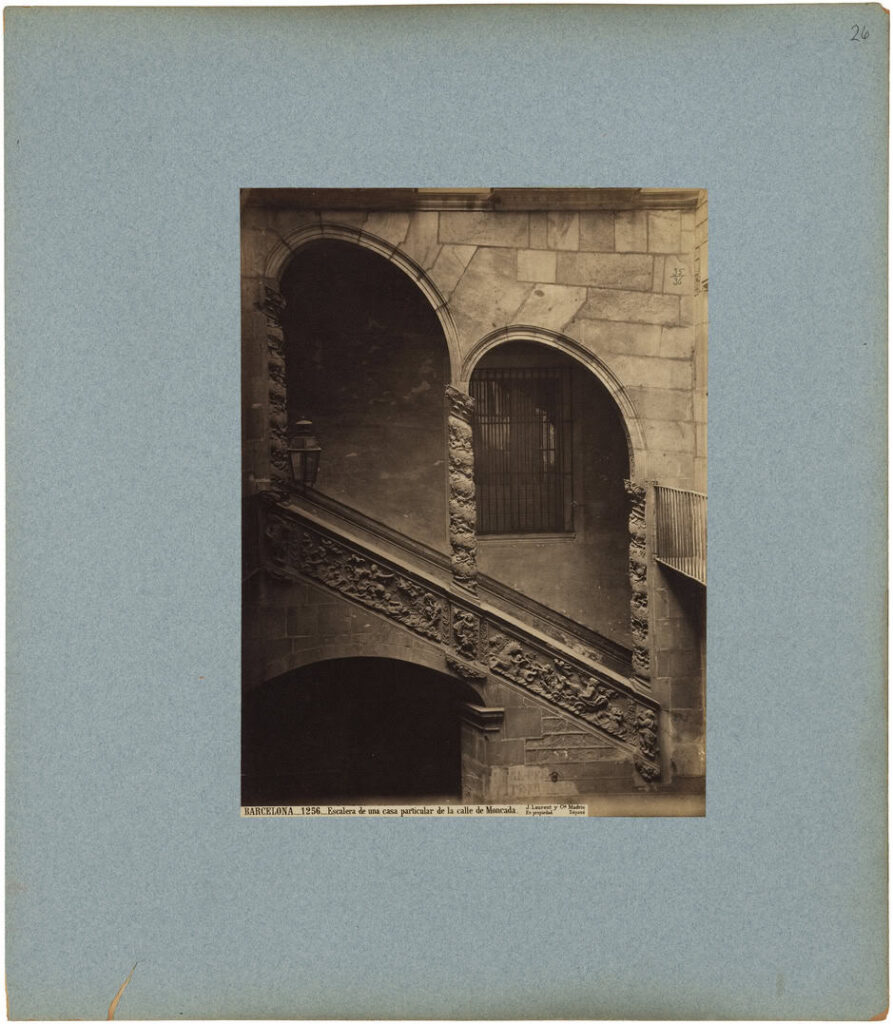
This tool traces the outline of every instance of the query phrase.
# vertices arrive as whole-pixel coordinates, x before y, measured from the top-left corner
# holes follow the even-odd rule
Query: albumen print
[[[242,190],[244,535],[242,804],[253,812],[350,813],[350,808],[427,807],[461,813],[704,814],[705,769],[707,194],[702,189],[406,189]]]

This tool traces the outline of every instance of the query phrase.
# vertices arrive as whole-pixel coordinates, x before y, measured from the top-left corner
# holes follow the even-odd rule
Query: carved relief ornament
[[[294,579],[303,575],[403,625],[428,640],[444,647],[447,669],[468,680],[482,682],[489,671],[568,712],[628,747],[634,753],[636,769],[648,782],[660,776],[657,709],[635,694],[627,693],[581,664],[550,651],[548,647],[508,632],[500,623],[446,599],[445,595],[394,567],[355,549],[295,519],[268,510],[264,524],[268,572],[279,578]],[[478,652],[484,648],[483,665],[477,662]]]
[[[488,637],[488,666],[490,671],[571,713],[634,749],[636,756],[636,765],[644,779],[656,779],[660,774],[656,714],[654,710],[579,666],[538,648],[522,639],[497,630],[490,626]]]
[[[273,514],[267,513],[264,518],[263,530],[267,555],[267,570],[274,578],[288,580],[298,578],[301,558],[300,542],[301,538],[300,532],[292,520]]]
[[[452,615],[452,640],[455,647],[462,656],[473,660],[477,659],[480,628],[479,617],[454,605]]]
[[[485,681],[487,677],[487,670],[481,667],[462,660],[451,653],[446,653],[445,658],[446,664],[448,669],[461,677],[470,681],[481,683]]]
[[[631,590],[630,612],[631,630],[633,641],[632,666],[634,679],[642,685],[650,686],[650,651],[648,605],[646,530],[646,488],[625,480],[625,485],[630,504],[628,525],[630,537],[629,560],[629,575]]]
[[[368,557],[359,554],[332,539],[305,529],[302,538],[300,555],[303,574],[399,622],[432,641],[440,642],[446,607],[442,598],[420,584]]]
[[[451,564],[454,580],[472,592],[476,589],[476,517],[473,449],[471,419],[474,403],[472,397],[447,385],[449,474],[449,530],[452,553]]]
[[[285,350],[283,327],[283,318],[285,302],[281,294],[274,288],[266,286],[263,308],[267,327],[267,353],[269,420],[271,476],[275,482],[283,483],[287,480],[289,472],[287,447],[288,443]]]

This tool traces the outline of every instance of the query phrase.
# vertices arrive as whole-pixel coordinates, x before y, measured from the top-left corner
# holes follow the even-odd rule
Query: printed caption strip
[[[288,805],[242,806],[241,817],[317,817],[331,816],[344,817],[430,817],[467,816],[522,817],[539,816],[562,817],[587,815],[587,805],[574,803],[542,804],[530,804],[422,805],[319,805],[296,806]]]

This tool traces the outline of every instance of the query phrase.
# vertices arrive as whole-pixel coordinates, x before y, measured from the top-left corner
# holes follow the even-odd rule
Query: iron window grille
[[[474,431],[477,530],[480,535],[569,532],[573,530],[572,413],[572,377],[570,368],[497,368],[476,370],[469,387],[475,402]]]

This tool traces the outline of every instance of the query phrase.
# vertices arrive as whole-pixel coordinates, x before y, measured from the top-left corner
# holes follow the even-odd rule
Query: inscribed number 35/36
[[[849,41],[863,41],[869,39],[869,31],[867,27],[856,25],[851,26],[853,33]]]

